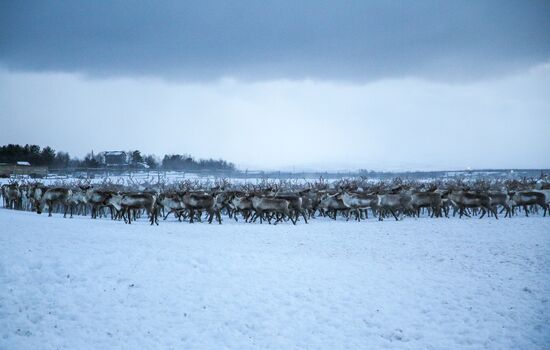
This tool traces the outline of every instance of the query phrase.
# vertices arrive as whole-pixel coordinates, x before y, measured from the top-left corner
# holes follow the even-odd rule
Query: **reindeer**
[[[275,198],[283,199],[289,201],[289,209],[294,217],[294,223],[298,220],[300,214],[303,217],[306,224],[308,223],[307,220],[306,213],[302,206],[303,200],[300,194],[292,193],[291,192],[285,193],[281,193],[277,192],[274,197]]]
[[[45,191],[49,188],[40,183],[35,183],[30,185],[28,190],[27,193],[27,198],[29,202],[32,211],[36,211],[39,204],[40,200],[45,192]]]
[[[85,195],[87,201],[91,207],[91,217],[96,220],[99,210],[105,207],[109,207],[107,200],[116,193],[114,191],[110,191],[95,189],[91,187],[86,190]],[[114,214],[111,209],[111,217],[114,218]]]
[[[8,185],[7,184],[3,184],[0,188],[0,195],[2,196],[3,200],[3,205],[4,207],[8,207],[7,193],[7,189]]]
[[[499,205],[503,207],[502,210],[506,210],[505,217],[511,217],[512,213],[512,209],[511,206],[513,202],[508,194],[500,191],[490,191],[487,193],[490,199],[490,205],[496,212]]]
[[[73,212],[76,207],[78,215],[86,208],[87,202],[86,193],[80,188],[76,187],[76,188],[71,189],[71,193],[66,200],[66,204],[69,209],[70,213],[70,218],[74,217],[73,216]]]
[[[212,223],[214,215],[220,225],[222,222],[219,208],[216,205],[218,193],[210,194],[202,192],[188,192],[184,194],[182,199],[185,206],[189,211],[190,217],[190,223],[194,222],[195,211],[202,212],[203,209],[209,213],[208,224]],[[200,213],[199,217],[200,220]]]
[[[403,193],[389,193],[387,194],[378,195],[378,201],[377,205],[379,209],[379,221],[382,221],[385,215],[388,211],[392,214],[396,221],[400,220],[399,219],[396,212],[403,214],[405,211],[413,209],[411,203],[412,199],[411,195]]]
[[[275,214],[277,220],[276,220],[275,224],[276,224],[286,217],[289,217],[294,225],[296,224],[295,219],[290,215],[289,206],[290,205],[289,201],[284,199],[278,198],[272,198],[259,195],[255,195],[251,197],[252,206],[255,211],[254,217],[250,220],[254,222],[259,216],[261,224],[263,221],[263,214]],[[267,219],[269,224],[271,224],[271,215],[267,215]]]
[[[343,191],[337,198],[342,200],[345,206],[351,209],[356,215],[356,220],[361,222],[363,210],[366,214],[366,218],[368,219],[368,209],[374,210],[377,206],[378,202],[378,197],[375,195],[364,194],[354,193],[350,193]],[[347,219],[349,221],[349,215]]]
[[[121,195],[120,201],[111,202],[117,211],[119,211],[127,224],[131,224],[132,218],[132,209],[135,213],[136,210],[144,209],[149,216],[150,224],[154,224],[158,225],[158,214],[156,201],[157,201],[156,195],[151,193],[130,193]]]
[[[528,217],[528,205],[535,206],[537,205],[543,208],[544,212],[543,216],[546,216],[547,211],[549,210],[544,193],[532,191],[523,191],[519,192],[510,192],[510,198],[513,203],[513,208],[519,206],[523,207],[526,216]]]
[[[215,205],[215,210],[219,211],[220,215],[221,215],[224,209],[227,213],[230,219],[231,218],[233,214],[233,210],[231,205],[230,204],[230,200],[232,199],[231,195],[232,194],[228,192],[223,190],[223,188],[218,187],[218,190],[214,190],[213,192],[218,194]]]
[[[122,200],[125,194],[129,194],[127,193],[118,192],[110,191],[105,193],[108,195],[104,202],[100,207],[100,209],[107,207],[109,208],[112,220],[117,220],[124,219],[124,212],[122,206]],[[134,221],[135,219],[136,213],[134,209],[134,211],[128,215],[134,214]]]
[[[233,218],[238,222],[237,215],[240,212],[246,223],[251,217],[251,213],[254,209],[251,198],[252,196],[248,195],[245,193],[234,192],[231,196],[229,203],[233,208]]]
[[[19,188],[19,184],[15,182],[2,186],[3,190],[3,196],[5,199],[5,206],[11,209],[22,209],[22,196]]]
[[[447,189],[436,189],[434,192],[439,194],[441,198],[441,206],[440,206],[446,218],[449,218],[449,208],[452,207],[455,211],[455,213],[458,209],[454,203],[450,200],[449,195],[450,191]]]
[[[379,220],[390,214],[398,220],[404,215],[419,216],[423,208],[428,208],[431,217],[442,216],[441,208],[448,218],[448,210],[452,205],[461,215],[479,214],[480,218],[491,215],[502,208],[501,213],[506,210],[505,217],[513,215],[513,208],[522,207],[529,214],[540,207],[544,209],[544,217],[549,209],[549,189],[546,180],[536,181],[532,179],[496,181],[479,180],[471,181],[459,180],[424,182],[398,180],[374,182],[363,179],[343,179],[329,184],[323,180],[303,184],[287,180],[263,180],[255,185],[248,184],[238,185],[226,191],[223,186],[230,186],[227,181],[214,181],[214,188],[211,181],[205,182],[187,179],[166,187],[165,183],[151,181],[138,183],[134,178],[117,180],[115,184],[107,178],[95,189],[88,183],[69,183],[56,181],[53,186],[47,187],[38,183],[17,183],[12,181],[1,188],[4,206],[15,209],[30,209],[42,212],[47,204],[50,212],[65,208],[64,218],[69,210],[71,215],[91,206],[93,218],[103,214],[105,207],[110,208],[112,219],[123,219],[127,222],[134,221],[145,209],[153,219],[154,224],[161,208],[165,219],[172,213],[181,221],[189,217],[189,221],[201,220],[203,211],[209,212],[209,223],[216,218],[220,224],[224,213],[237,220],[240,213],[246,222],[255,222],[260,216],[260,221],[276,218],[276,223],[290,219],[295,224],[301,215],[306,223],[318,213],[336,220],[339,213],[350,220],[352,213],[359,222],[370,208],[374,215],[379,215]],[[155,215],[151,214],[146,205],[142,206],[129,201],[130,196],[146,194],[155,198]],[[66,198],[61,194],[53,195],[61,189],[72,192]]]
[[[308,214],[308,218],[315,218],[315,213],[318,208],[320,201],[320,196],[318,192],[314,191],[310,188],[299,192],[299,194],[302,198],[302,207],[306,212]]]
[[[64,205],[64,217],[65,219],[68,209],[67,201],[72,194],[71,189],[57,187],[55,188],[50,188],[45,191],[39,201],[37,207],[37,213],[41,214],[43,210],[46,205],[48,206],[48,216],[51,217],[54,204]]]
[[[410,205],[411,205],[416,216],[420,217],[421,208],[430,208],[432,211],[431,217],[442,217],[441,209],[442,203],[442,199],[440,194],[436,192],[413,192],[411,195],[411,200]]]
[[[336,220],[338,211],[347,213],[349,211],[349,207],[345,205],[341,198],[339,193],[332,194],[328,193],[322,194],[322,196],[318,207],[323,214],[325,213],[332,219]],[[332,217],[331,215],[332,212]]]
[[[491,201],[489,196],[484,194],[476,193],[472,193],[462,190],[451,190],[449,196],[449,197],[453,202],[459,209],[459,218],[461,218],[464,213],[466,208],[479,208],[483,211],[480,219],[484,217],[487,213],[492,212],[496,219],[498,219],[498,215],[496,210],[491,205]]]
[[[174,213],[174,216],[181,222],[182,213],[186,208],[184,203],[182,199],[183,194],[175,192],[160,194],[157,201],[159,208],[165,208],[169,210],[164,216],[163,220],[166,220],[170,213]]]
[[[26,183],[24,183],[19,186],[19,190],[21,199],[20,208],[22,210],[32,210],[32,208],[31,204],[29,200],[29,190],[30,186]]]
[[[538,192],[543,194],[545,197],[545,202],[546,206],[550,212],[550,188],[545,189],[543,188],[540,189],[534,190],[534,192]]]

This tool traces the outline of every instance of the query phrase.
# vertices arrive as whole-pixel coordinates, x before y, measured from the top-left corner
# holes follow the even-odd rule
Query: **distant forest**
[[[83,159],[72,157],[67,152],[61,151],[57,151],[48,146],[42,148],[37,145],[28,145],[9,144],[0,147],[0,163],[14,164],[19,161],[26,161],[35,166],[47,166],[53,169],[80,168],[101,168],[105,166],[104,160],[101,153],[94,154],[93,152],[88,153]],[[143,164],[147,164],[150,169],[177,170],[189,171],[192,170],[216,170],[235,171],[237,167],[232,163],[224,160],[204,159],[196,159],[187,154],[167,154],[161,159],[154,155],[144,155],[138,150],[126,151],[127,159],[127,167],[143,167]]]

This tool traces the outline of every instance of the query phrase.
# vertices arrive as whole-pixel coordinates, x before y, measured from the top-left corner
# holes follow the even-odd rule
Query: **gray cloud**
[[[247,80],[281,79],[316,79],[362,81],[391,77],[413,76],[442,80],[469,80],[496,76],[550,59],[550,1],[425,1],[417,2],[395,1],[200,1],[146,1],[137,3],[130,1],[3,1],[0,5],[0,64],[13,70],[78,72],[95,76],[157,76],[169,79],[206,80],[229,76]]]

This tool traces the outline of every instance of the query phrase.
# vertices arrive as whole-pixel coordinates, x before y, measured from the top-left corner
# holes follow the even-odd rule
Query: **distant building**
[[[128,166],[128,163],[127,159],[128,159],[126,152],[122,151],[107,151],[103,153],[104,164],[109,167],[117,167]]]

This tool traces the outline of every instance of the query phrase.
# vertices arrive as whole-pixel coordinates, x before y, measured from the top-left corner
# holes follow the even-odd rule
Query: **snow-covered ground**
[[[334,222],[318,218],[309,225],[268,225],[231,223],[226,219],[223,225],[191,224],[170,221],[153,228],[143,220],[130,226],[123,223],[82,217],[70,219],[0,209],[0,349],[101,349],[114,348],[137,349],[382,349],[550,349],[550,218],[474,219],[406,219],[402,221]]]

